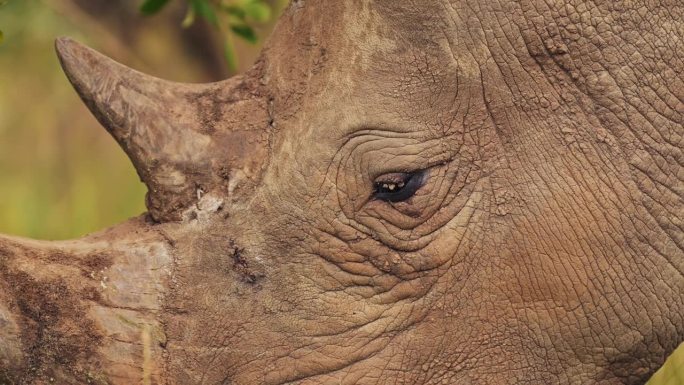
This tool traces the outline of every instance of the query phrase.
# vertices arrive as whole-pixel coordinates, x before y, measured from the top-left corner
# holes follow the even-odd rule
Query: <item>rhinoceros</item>
[[[147,214],[75,241],[43,242],[4,236],[0,239],[0,384],[639,384],[647,380],[684,338],[684,55],[684,5],[681,1],[499,0],[293,0],[260,57],[248,73],[213,84],[179,84],[143,75],[64,37],[55,44],[66,74],[85,103],[126,152],[147,188]]]

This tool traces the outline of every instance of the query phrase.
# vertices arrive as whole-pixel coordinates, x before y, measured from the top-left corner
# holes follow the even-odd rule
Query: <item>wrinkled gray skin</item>
[[[148,215],[80,240],[55,244],[0,237],[0,382],[42,383],[184,384],[642,384],[684,338],[684,168],[684,6],[683,2],[491,0],[353,1],[295,1],[285,13],[258,63],[247,75],[211,85],[179,85],[137,74],[67,39],[57,43],[65,70],[81,96],[130,156],[148,188]],[[425,184],[407,201],[391,203],[373,198],[373,181],[386,173],[428,170]]]

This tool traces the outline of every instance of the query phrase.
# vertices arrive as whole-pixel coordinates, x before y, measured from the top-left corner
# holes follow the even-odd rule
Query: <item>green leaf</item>
[[[230,27],[233,32],[238,36],[251,43],[254,44],[259,40],[254,30],[251,26],[244,24],[234,24],[230,26]]]
[[[266,4],[259,0],[254,0],[249,2],[244,5],[244,12],[252,19],[257,22],[262,23],[268,22],[271,18],[272,13],[270,6]]]
[[[191,5],[187,10],[186,14],[181,24],[182,28],[186,29],[193,25],[195,20],[195,14],[196,16],[195,10]]]
[[[191,3],[196,13],[199,15],[212,25],[217,26],[218,24],[218,19],[213,7],[209,4],[207,0],[191,0]]]
[[[247,16],[243,7],[232,5],[226,5],[222,6],[222,8],[225,12],[239,20],[244,21],[246,17]]]
[[[145,0],[140,7],[140,12],[144,15],[152,15],[160,11],[163,7],[169,3],[169,0]]]
[[[234,73],[237,72],[238,65],[234,47],[231,40],[227,38],[224,44],[224,56],[229,70]]]

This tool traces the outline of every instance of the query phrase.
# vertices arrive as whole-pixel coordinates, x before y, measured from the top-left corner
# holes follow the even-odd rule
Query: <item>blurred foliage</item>
[[[111,225],[143,212],[145,190],[124,154],[84,107],[62,73],[52,47],[55,36],[69,35],[144,71],[173,80],[194,82],[216,80],[238,70],[245,70],[259,51],[257,36],[269,34],[273,18],[286,6],[287,0],[260,1],[148,0],[140,4],[138,0],[110,2],[106,0],[23,0],[7,2],[0,10],[0,26],[7,36],[0,48],[0,232],[45,239],[64,239],[76,237]],[[684,346],[681,346],[652,378],[648,385],[684,385]],[[233,43],[227,56],[230,67],[225,71],[217,67],[211,53]],[[212,34],[202,29],[202,23],[221,36],[222,43],[213,45]],[[233,35],[247,42],[247,47],[232,39]],[[231,62],[230,54],[242,60]],[[171,56],[174,65],[168,65]]]
[[[1,28],[0,31],[0,43],[1,45],[4,39],[4,33]],[[0,7],[1,7],[7,3],[7,1],[0,0]]]
[[[233,38],[235,35],[252,44],[257,44],[258,38],[253,23],[263,24],[269,22],[273,11],[270,4],[262,0],[182,0],[188,3],[186,14],[181,24],[185,28],[191,27],[198,15],[220,32],[223,40],[223,50],[226,61],[230,70],[236,71],[238,67],[238,59]],[[145,15],[151,15],[159,13],[171,0],[145,0],[140,7],[140,12]]]

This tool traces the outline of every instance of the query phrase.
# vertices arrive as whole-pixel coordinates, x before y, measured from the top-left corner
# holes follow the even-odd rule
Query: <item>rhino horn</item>
[[[203,192],[222,190],[225,197],[235,186],[228,181],[238,171],[242,179],[253,179],[259,170],[259,159],[264,157],[260,148],[267,146],[268,139],[265,128],[269,127],[268,102],[260,93],[258,76],[240,76],[221,82],[206,84],[185,84],[170,82],[143,74],[116,62],[97,52],[67,38],[61,38],[56,41],[56,49],[63,68],[79,95],[98,120],[116,140],[128,155],[142,180],[148,187],[146,203],[150,215],[155,221],[164,222],[184,219],[183,213],[196,203]]]

